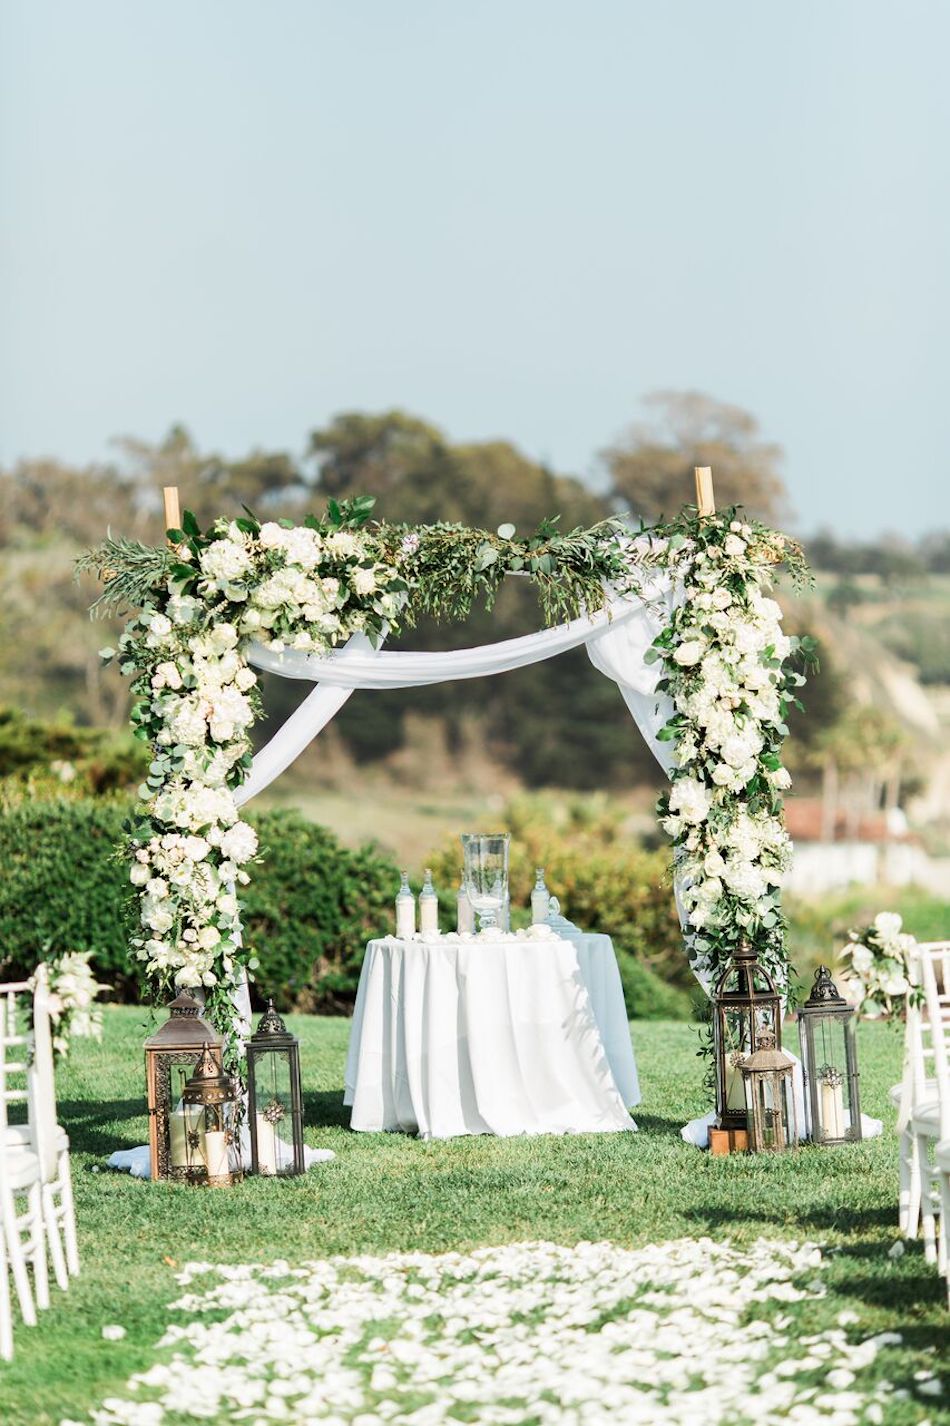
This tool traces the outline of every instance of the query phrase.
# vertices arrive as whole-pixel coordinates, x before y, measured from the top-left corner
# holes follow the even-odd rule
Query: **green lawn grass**
[[[531,1239],[571,1242],[608,1239],[624,1245],[706,1235],[747,1243],[763,1235],[815,1240],[828,1251],[826,1299],[800,1305],[802,1331],[827,1325],[843,1307],[859,1313],[861,1337],[885,1330],[902,1332],[905,1345],[882,1353],[876,1371],[913,1390],[913,1371],[933,1366],[946,1341],[948,1320],[943,1286],[915,1243],[898,1262],[886,1256],[896,1238],[897,1155],[886,1088],[900,1075],[901,1035],[887,1026],[866,1024],[860,1030],[865,1109],[886,1121],[883,1139],[838,1149],[805,1149],[784,1159],[739,1156],[714,1160],[682,1142],[679,1126],[705,1108],[695,1032],[683,1024],[641,1023],[633,1027],[645,1100],[636,1112],[640,1134],[419,1142],[400,1135],[353,1135],[341,1102],[348,1021],[291,1017],[302,1042],[309,1143],[334,1149],[339,1157],[297,1181],[247,1181],[227,1192],[140,1183],[110,1172],[92,1172],[111,1150],[145,1141],[141,1042],[148,1028],[144,1011],[108,1006],[103,1043],[79,1042],[59,1078],[60,1110],[71,1137],[83,1272],[65,1296],[57,1291],[39,1329],[17,1328],[15,1361],[0,1367],[0,1421],[5,1426],[38,1426],[84,1415],[149,1363],[176,1294],[175,1266],[191,1259],[237,1262],[311,1258],[358,1251],[442,1250]],[[935,1404],[910,1397],[886,1424],[947,1419]],[[121,1323],[128,1335],[116,1344],[102,1341],[101,1328]]]

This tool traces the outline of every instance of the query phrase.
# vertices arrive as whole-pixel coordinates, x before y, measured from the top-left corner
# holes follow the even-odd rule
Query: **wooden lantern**
[[[191,1119],[193,1112],[182,1101],[186,1085],[193,1076],[199,1061],[207,1049],[212,1049],[220,1059],[223,1039],[201,1016],[201,1004],[189,994],[183,992],[169,1005],[169,1019],[145,1043],[146,1078],[149,1121],[150,1169],[151,1180],[189,1181],[195,1177],[189,1156],[188,1135],[193,1129]]]
[[[776,1049],[781,1050],[781,1000],[771,976],[757,960],[754,948],[748,941],[743,940],[717,981],[713,991],[714,1049],[717,1095],[716,1102],[718,1126],[727,1131],[745,1130],[747,1118],[745,1090],[742,1075],[742,1064],[756,1051],[761,1035],[771,1035]]]

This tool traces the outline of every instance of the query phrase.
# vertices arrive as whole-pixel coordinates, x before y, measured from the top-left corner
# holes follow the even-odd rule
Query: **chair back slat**
[[[950,983],[950,949],[945,942],[918,947],[918,956],[926,1015],[928,1020],[933,1062],[933,1075],[936,1085],[939,1110],[939,1139],[950,1138],[950,1008],[947,997],[943,992]]]
[[[9,1111],[12,1105],[29,1105],[29,1074],[32,1055],[33,1036],[29,1027],[26,1003],[31,993],[31,984],[25,981],[0,983],[0,1135],[11,1121]],[[14,1122],[23,1123],[21,1115]]]
[[[34,1052],[28,1080],[30,1118],[33,1144],[40,1159],[42,1178],[47,1182],[55,1177],[57,1155],[56,1146],[57,1107],[56,1102],[52,1031],[49,1008],[49,983],[47,966],[41,962],[34,977],[33,1006],[33,1026]]]

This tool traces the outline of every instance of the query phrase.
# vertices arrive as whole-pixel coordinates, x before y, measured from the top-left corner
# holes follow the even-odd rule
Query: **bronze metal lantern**
[[[146,1079],[149,1122],[150,1172],[152,1180],[174,1180],[187,1181],[190,1177],[187,1139],[188,1127],[182,1099],[183,1092],[205,1050],[210,1046],[220,1054],[223,1038],[201,1018],[201,1004],[189,994],[183,992],[169,1005],[169,1019],[145,1043]]]
[[[859,1140],[862,1136],[855,1034],[855,1013],[838,991],[827,967],[819,966],[809,998],[799,1011],[798,1020],[812,1141],[817,1144],[830,1145]]]
[[[230,1166],[231,1150],[234,1139],[235,1103],[232,1079],[224,1072],[219,1050],[208,1044],[203,1051],[192,1076],[185,1085],[181,1097],[186,1136],[187,1175],[190,1181],[214,1187],[230,1186],[234,1180]]]
[[[798,1147],[798,1128],[793,1089],[794,1062],[775,1046],[775,1038],[770,1034],[761,1034],[756,1049],[740,1066],[747,1106],[748,1151],[753,1152],[781,1152]]]
[[[716,1077],[716,1108],[719,1127],[726,1130],[745,1130],[747,1117],[745,1090],[742,1075],[742,1065],[756,1050],[761,1036],[770,1035],[776,1048],[781,1049],[781,1000],[771,976],[757,960],[754,948],[744,939],[720,976],[713,990],[714,1050]]]
[[[246,1044],[248,1093],[248,1109],[251,1151],[251,1172],[264,1175],[298,1176],[304,1172],[303,1111],[298,1039],[291,1035],[270,999],[257,1029]]]

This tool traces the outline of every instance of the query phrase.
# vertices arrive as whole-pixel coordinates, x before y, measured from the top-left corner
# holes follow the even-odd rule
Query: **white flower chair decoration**
[[[950,941],[918,947],[919,961],[926,1014],[930,1035],[929,1055],[932,1059],[934,1098],[926,1098],[913,1109],[910,1122],[916,1141],[916,1155],[920,1178],[920,1212],[925,1254],[928,1261],[938,1263],[941,1272],[946,1273],[948,1266],[947,1227],[950,1219],[944,1217],[940,1226],[939,1247],[937,1239],[937,1221],[941,1216],[941,1200],[946,1201],[939,1158],[931,1168],[929,1146],[941,1146],[940,1158],[945,1158],[950,1135]]]

